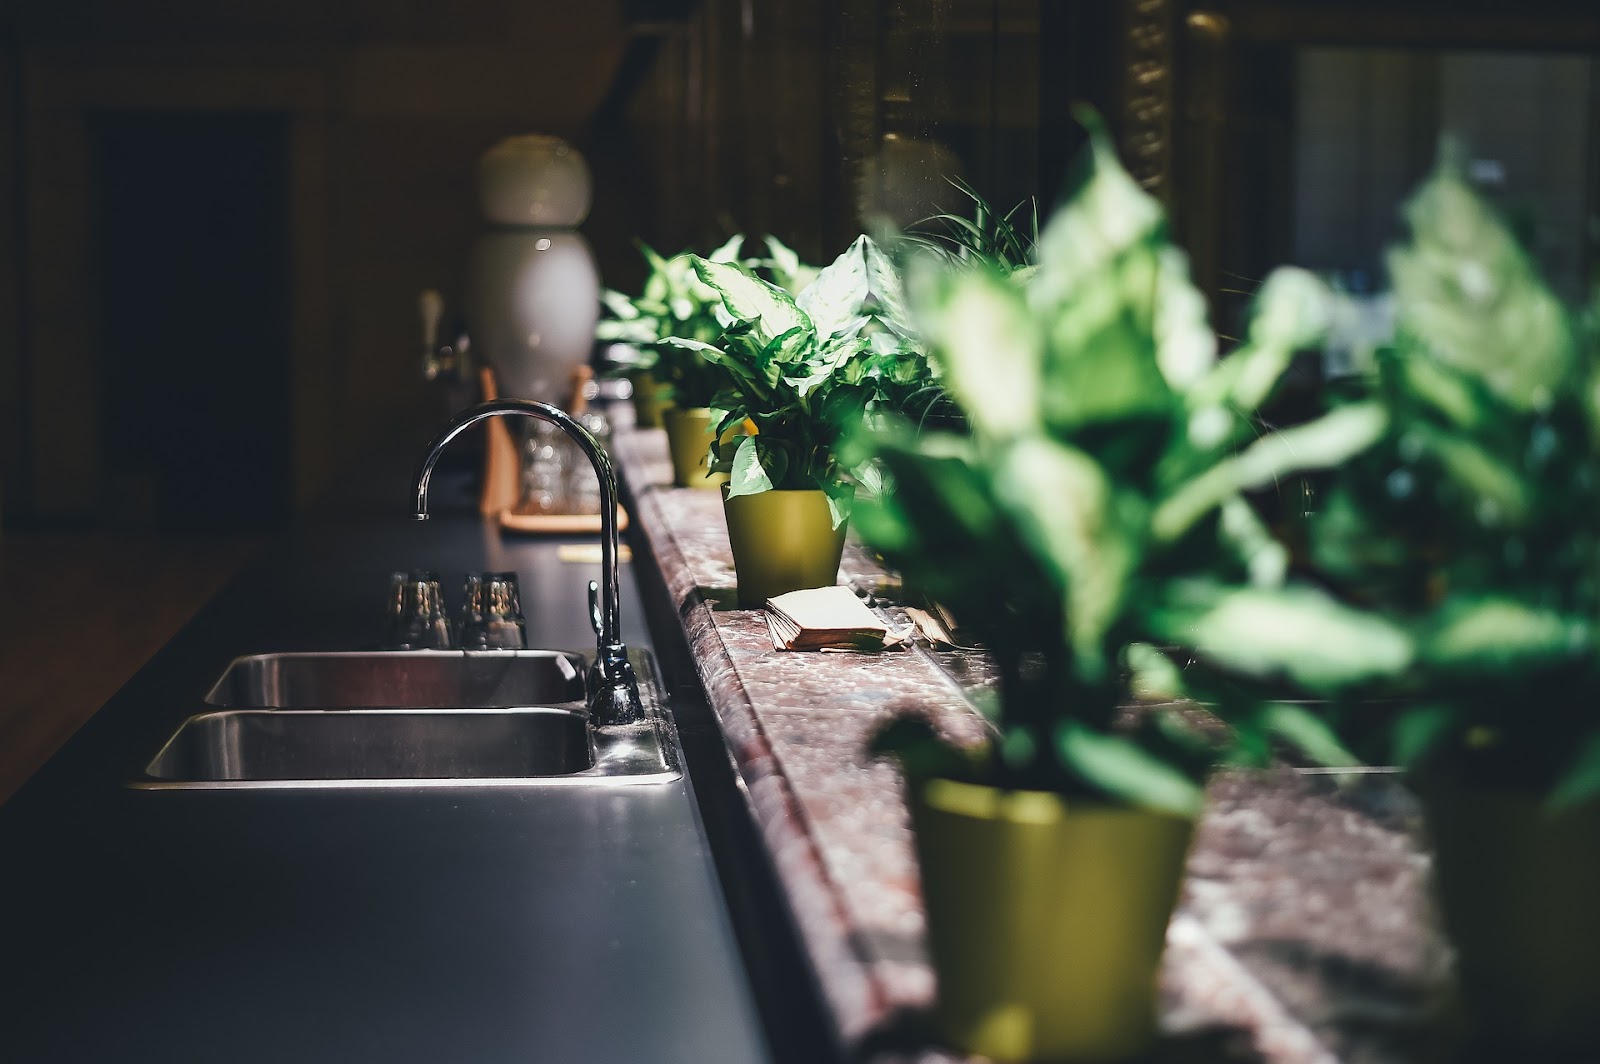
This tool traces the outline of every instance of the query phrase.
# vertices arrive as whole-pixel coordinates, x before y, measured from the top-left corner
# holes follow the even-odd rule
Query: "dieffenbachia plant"
[[[1387,417],[1379,443],[1337,473],[1309,527],[1312,560],[1339,590],[1415,633],[1415,660],[1396,672],[1390,688],[1398,708],[1339,707],[1335,717],[1349,744],[1412,768],[1542,794],[1555,808],[1600,798],[1600,473],[1600,300],[1582,314],[1571,314],[1545,283],[1506,223],[1472,189],[1449,149],[1405,209],[1411,237],[1387,256],[1397,325],[1392,342],[1379,349],[1369,398]]]
[[[757,263],[770,277],[773,282],[792,295],[798,295],[813,282],[819,272],[819,268],[803,262],[795,251],[787,246],[775,236],[769,235],[764,238],[768,249],[768,256]]]
[[[641,296],[633,298],[607,288],[602,293],[602,301],[610,316],[599,322],[596,335],[599,340],[631,345],[638,356],[624,371],[631,373],[650,372],[665,391],[662,397],[684,408],[706,407],[722,383],[722,375],[693,350],[661,342],[671,336],[706,342],[719,336],[723,328],[716,312],[721,300],[718,293],[703,283],[695,271],[693,254],[681,253],[667,260],[641,242],[640,248],[651,268]],[[745,238],[738,234],[710,254],[710,261],[736,263]]]
[[[1162,210],[1124,173],[1103,133],[1095,130],[1076,190],[1043,230],[1035,269],[1022,276],[989,266],[916,275],[914,304],[944,385],[965,412],[970,434],[916,432],[910,424],[866,434],[860,455],[881,461],[893,488],[858,507],[858,531],[916,586],[978,632],[999,665],[998,741],[975,758],[944,747],[921,724],[903,720],[879,737],[912,774],[952,775],[1001,786],[1043,789],[1189,814],[1200,809],[1203,775],[1217,762],[1261,764],[1280,741],[1323,761],[1348,761],[1350,756],[1316,715],[1259,693],[1271,685],[1356,686],[1410,659],[1412,643],[1399,627],[1361,614],[1312,589],[1286,584],[1287,557],[1240,494],[1288,471],[1336,465],[1372,442],[1385,423],[1377,404],[1355,404],[1312,423],[1262,437],[1254,417],[1298,349],[1315,343],[1326,324],[1325,291],[1308,273],[1281,269],[1264,283],[1242,345],[1222,362],[1183,253],[1170,243]],[[1202,727],[1171,705],[1125,712],[1135,693],[1155,689],[1208,702],[1228,727]],[[1161,649],[1189,646],[1201,662],[1181,671]]]
[[[863,235],[796,296],[733,263],[699,258],[693,263],[701,281],[720,296],[721,335],[712,342],[678,337],[664,342],[696,353],[724,372],[726,385],[710,402],[720,414],[712,468],[730,472],[729,497],[774,490],[819,489],[827,493],[836,526],[846,520],[856,486],[851,469],[839,459],[838,447],[845,434],[868,418],[904,409],[932,390],[933,372],[910,320],[899,273],[884,251]],[[720,434],[748,418],[758,433],[722,444]]]

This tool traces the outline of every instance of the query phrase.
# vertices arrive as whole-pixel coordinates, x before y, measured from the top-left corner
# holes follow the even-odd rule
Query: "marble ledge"
[[[733,608],[733,566],[717,492],[672,489],[664,433],[642,430],[618,433],[612,448],[633,500],[637,529],[654,555],[685,631],[703,685],[740,772],[840,1041],[856,1055],[879,1062],[956,1060],[919,1040],[917,1019],[934,997],[913,843],[899,775],[894,766],[865,757],[866,741],[886,720],[915,709],[955,742],[980,742],[988,728],[957,683],[926,650],[867,655],[776,652],[759,612]],[[1427,860],[1417,838],[1418,814],[1401,787],[1381,776],[1342,786],[1322,777],[1283,771],[1218,778],[1191,852],[1183,897],[1171,927],[1163,973],[1163,1059],[1269,1061],[1278,1064],[1404,1061],[1422,1014],[1443,978],[1447,959],[1424,903]],[[878,588],[886,574],[852,541],[840,577],[860,588]]]

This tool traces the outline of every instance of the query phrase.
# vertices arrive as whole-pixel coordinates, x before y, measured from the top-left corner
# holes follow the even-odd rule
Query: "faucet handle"
[[[591,580],[588,584],[588,597],[589,611],[592,629],[598,637],[602,635],[603,621],[603,615],[600,603],[599,589],[597,581]]]

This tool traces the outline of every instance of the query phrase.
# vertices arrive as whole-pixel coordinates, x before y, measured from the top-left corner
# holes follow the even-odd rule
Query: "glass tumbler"
[[[451,649],[454,645],[454,632],[444,605],[439,573],[432,570],[393,571],[390,582],[383,648],[399,650],[432,649]]]
[[[585,456],[569,441],[565,441],[571,450],[571,460],[566,471],[566,493],[568,511],[574,514],[599,514],[602,504],[602,494],[597,474]],[[577,415],[576,420],[595,437],[603,449],[609,452],[611,433],[609,420],[598,411],[589,411]]]
[[[519,513],[556,514],[567,512],[566,487],[571,445],[559,428],[546,422],[536,421],[529,427],[524,444],[521,499],[518,506]]]
[[[460,646],[468,650],[513,650],[526,648],[525,624],[521,609],[517,574],[513,572],[483,572],[466,574],[460,629]]]

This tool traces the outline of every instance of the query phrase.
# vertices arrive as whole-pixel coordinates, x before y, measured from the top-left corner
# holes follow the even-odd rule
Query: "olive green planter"
[[[662,414],[671,454],[675,486],[716,490],[729,481],[727,473],[712,473],[709,468],[709,453],[713,438],[712,414],[709,408],[682,409],[669,406]]]
[[[651,373],[640,373],[632,376],[633,395],[632,400],[635,417],[635,426],[641,428],[663,428],[663,410],[668,404],[662,400],[660,386]]]
[[[1424,807],[1435,854],[1435,893],[1446,931],[1456,951],[1460,1025],[1476,1060],[1600,1060],[1600,799],[1552,816],[1544,812],[1536,795],[1433,777],[1413,781]]]
[[[1157,980],[1167,927],[1178,893],[1193,827],[1190,819],[1031,791],[1011,791],[936,778],[921,787],[911,800],[932,957],[938,978],[937,1025],[943,1038],[959,1050],[999,1061],[1118,1061],[1139,1054],[1155,1039]]]
[[[771,597],[791,591],[835,584],[846,533],[845,525],[833,528],[827,497],[821,490],[774,490],[724,499],[725,516],[736,570],[738,604],[744,608],[759,608]]]

